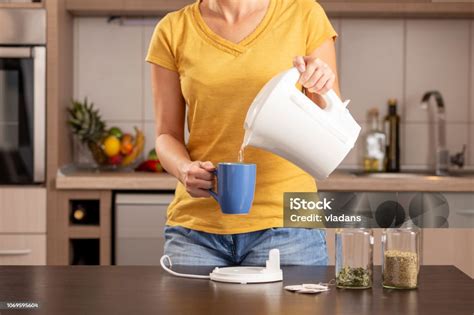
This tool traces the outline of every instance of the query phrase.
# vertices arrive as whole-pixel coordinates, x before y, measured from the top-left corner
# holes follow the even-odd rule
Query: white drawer
[[[46,188],[36,188],[22,187],[20,188],[0,188],[0,233],[46,233]]]
[[[171,194],[118,194],[116,197],[115,224],[115,228],[116,237],[121,238],[158,238],[163,237],[163,232],[167,219],[167,208],[175,196]]]
[[[116,236],[124,238],[155,238],[162,237],[167,218],[166,212],[167,212],[168,205],[141,205],[137,206],[129,205],[118,205],[116,208]]]
[[[164,237],[157,238],[116,238],[115,255],[115,265],[129,265],[133,266],[140,265],[160,265],[160,259],[163,254],[164,244]]]
[[[46,265],[46,234],[41,235],[3,234],[0,237],[0,265]]]

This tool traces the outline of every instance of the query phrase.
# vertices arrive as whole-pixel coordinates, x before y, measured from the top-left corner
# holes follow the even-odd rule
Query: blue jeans
[[[280,257],[281,265],[327,265],[328,261],[325,234],[325,230],[297,228],[272,228],[248,233],[224,235],[207,233],[176,226],[166,226],[164,231],[165,239],[164,251],[176,265],[227,266],[245,265],[250,266],[264,266],[270,250],[277,247],[280,251]]]

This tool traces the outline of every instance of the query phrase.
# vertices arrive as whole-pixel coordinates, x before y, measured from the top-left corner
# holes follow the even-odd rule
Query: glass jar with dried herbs
[[[382,236],[382,241],[383,263],[382,267],[383,287],[393,289],[413,289],[417,287],[419,270],[420,230],[414,226],[409,228],[401,228],[385,229]]]
[[[336,247],[336,284],[338,288],[359,289],[364,289],[372,287],[373,263],[373,232],[371,229],[357,228],[336,229],[335,239]]]

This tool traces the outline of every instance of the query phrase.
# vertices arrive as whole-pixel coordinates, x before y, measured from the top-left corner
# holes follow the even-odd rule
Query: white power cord
[[[163,269],[174,276],[186,278],[203,279],[210,279],[210,275],[203,275],[185,274],[176,272],[171,269],[172,268],[172,264],[171,259],[168,255],[163,255],[160,260],[160,263]],[[166,260],[169,266],[169,267],[165,265],[165,260]]]

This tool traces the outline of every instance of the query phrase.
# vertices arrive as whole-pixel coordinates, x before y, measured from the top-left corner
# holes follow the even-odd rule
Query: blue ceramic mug
[[[209,191],[212,196],[219,203],[221,210],[224,214],[248,214],[253,202],[255,189],[256,171],[256,164],[230,163],[219,163],[215,172],[217,181],[217,192],[211,189]]]

